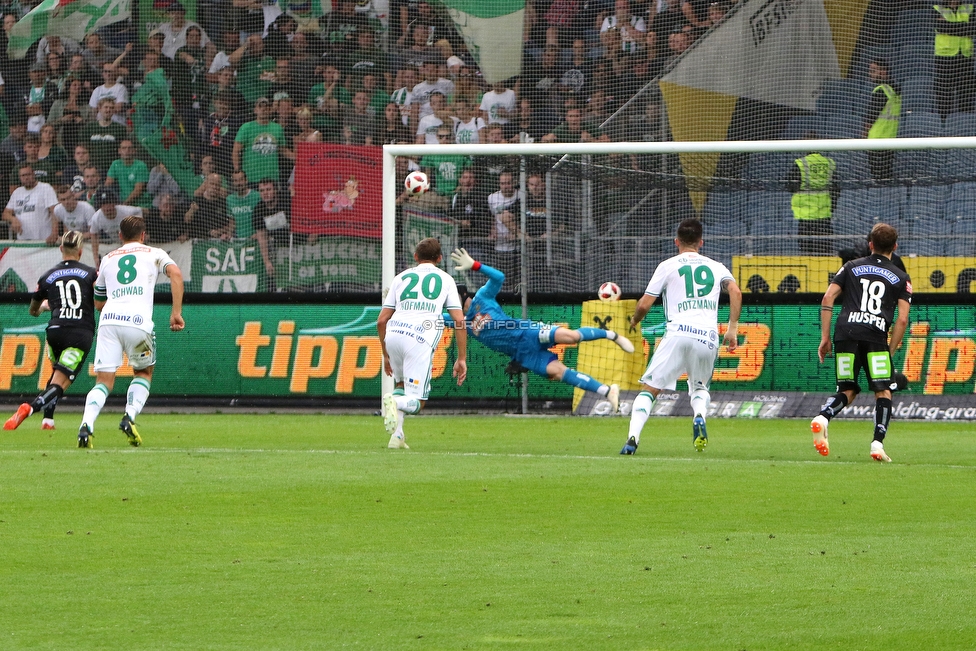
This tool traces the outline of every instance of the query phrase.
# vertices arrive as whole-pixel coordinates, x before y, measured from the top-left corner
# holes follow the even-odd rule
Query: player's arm
[[[377,319],[377,331],[380,342],[384,367],[386,374],[392,376],[392,368],[390,364],[390,359],[387,351],[385,339],[386,338],[387,324],[395,312],[395,309],[384,305]]]
[[[31,302],[29,306],[29,314],[33,317],[38,317],[42,312],[50,310],[50,307],[47,301],[44,297],[44,293],[40,284],[38,288],[32,296]]]
[[[457,270],[462,271],[474,270],[479,271],[487,276],[489,280],[482,288],[478,290],[478,294],[486,298],[493,299],[501,289],[504,283],[505,278],[505,274],[498,270],[474,260],[464,248],[459,248],[450,254]]]
[[[467,335],[464,315],[462,309],[449,309],[448,313],[453,321],[455,333],[455,338],[457,346],[457,359],[454,365],[453,375],[457,380],[458,387],[462,385],[466,377],[466,357]]]
[[[727,346],[729,352],[734,352],[738,345],[737,332],[738,321],[741,314],[742,300],[742,294],[740,289],[733,279],[727,277],[722,284],[722,289],[728,293],[730,298],[730,309],[727,330],[723,339],[723,343]]]
[[[172,304],[170,322],[170,327],[172,331],[176,332],[181,330],[185,327],[185,323],[181,314],[184,292],[184,283],[181,271],[176,264],[168,264],[165,269],[165,273],[170,280],[172,299]]]
[[[90,231],[92,251],[94,263],[96,267],[100,266],[99,250],[99,246],[100,234],[95,231]]]
[[[636,328],[647,314],[657,298],[657,296],[645,293],[638,302],[633,315],[630,320],[630,325],[632,330]]]
[[[889,349],[892,356],[900,348],[908,325],[910,306],[910,302],[904,299],[899,299],[897,305],[897,316],[892,329],[889,345]]]
[[[841,286],[837,284],[831,283],[823,296],[820,309],[821,325],[821,341],[818,350],[819,359],[822,364],[826,356],[832,352],[832,343],[830,337],[830,330],[834,304],[837,298],[841,293]]]

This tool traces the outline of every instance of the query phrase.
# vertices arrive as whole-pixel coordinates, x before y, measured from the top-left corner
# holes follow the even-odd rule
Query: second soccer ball
[[[619,300],[621,296],[621,291],[618,285],[612,282],[605,282],[600,287],[598,291],[598,296],[601,301],[610,302]]]
[[[404,184],[408,193],[415,195],[421,195],[429,190],[430,184],[428,177],[424,172],[418,171],[414,171],[407,175]]]

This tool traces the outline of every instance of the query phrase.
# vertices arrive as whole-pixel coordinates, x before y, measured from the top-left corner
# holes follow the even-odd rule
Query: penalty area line
[[[591,455],[485,452],[424,451],[415,449],[408,451],[390,451],[385,448],[350,450],[320,449],[239,448],[157,448],[144,446],[137,449],[125,448],[93,450],[80,452],[73,448],[46,450],[0,450],[0,456],[11,455],[62,454],[66,455],[87,454],[97,455],[118,454],[132,455],[171,454],[276,455],[298,454],[305,455],[339,455],[348,456],[365,455],[374,456],[395,454],[406,457],[413,456],[475,457],[504,459],[594,461],[615,461],[619,463],[655,463],[676,462],[680,463],[797,465],[821,465],[826,467],[844,465],[871,465],[862,460],[848,461],[825,461],[817,459],[798,460],[784,459],[738,459],[709,456],[668,457],[637,455],[621,459],[619,454]],[[905,467],[974,470],[976,466],[949,464],[896,463],[883,465],[890,467]]]

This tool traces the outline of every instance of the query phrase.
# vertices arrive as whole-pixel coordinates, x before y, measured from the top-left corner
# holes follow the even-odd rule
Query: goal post
[[[934,138],[765,140],[759,141],[706,141],[385,145],[383,149],[383,233],[381,286],[385,294],[399,269],[409,262],[397,202],[406,168],[400,158],[419,163],[427,157],[468,156],[489,170],[492,160],[505,160],[517,188],[516,254],[512,259],[512,283],[504,289],[519,294],[525,315],[530,296],[573,296],[577,304],[606,280],[619,283],[626,295],[639,296],[657,263],[671,255],[675,224],[690,215],[701,218],[705,228],[703,253],[728,264],[745,292],[821,292],[839,265],[838,250],[864,242],[872,224],[883,220],[899,227],[899,244],[918,292],[969,292],[976,261],[976,137],[942,137]],[[829,252],[811,256],[798,247],[797,225],[790,207],[790,177],[799,158],[813,151],[838,160],[836,175],[839,191],[832,234],[815,236],[829,245]],[[528,238],[526,232],[527,176],[543,179],[547,237]],[[877,181],[868,170],[868,152],[890,151],[896,160],[894,178]],[[703,166],[711,172],[697,175],[685,156],[717,156],[734,161],[736,165]],[[498,169],[478,179],[484,195],[498,190]],[[522,406],[538,387],[531,378],[521,387]],[[563,227],[557,238],[550,232],[557,217]],[[446,268],[451,271],[447,248],[458,242],[452,238],[445,247]],[[392,390],[392,381],[384,376],[383,392]],[[441,194],[442,204],[450,201],[453,191]],[[572,219],[563,219],[560,211],[572,212]],[[484,261],[493,265],[490,249]]]

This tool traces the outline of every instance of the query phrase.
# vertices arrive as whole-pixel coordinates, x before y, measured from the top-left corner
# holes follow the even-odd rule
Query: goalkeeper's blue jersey
[[[469,334],[474,337],[482,344],[492,350],[516,358],[522,348],[523,334],[528,331],[537,331],[539,326],[531,321],[515,319],[506,314],[495,299],[503,284],[505,277],[504,273],[482,263],[479,270],[489,278],[488,282],[478,290],[474,297],[466,315],[466,321]],[[538,351],[538,344],[534,347]]]

